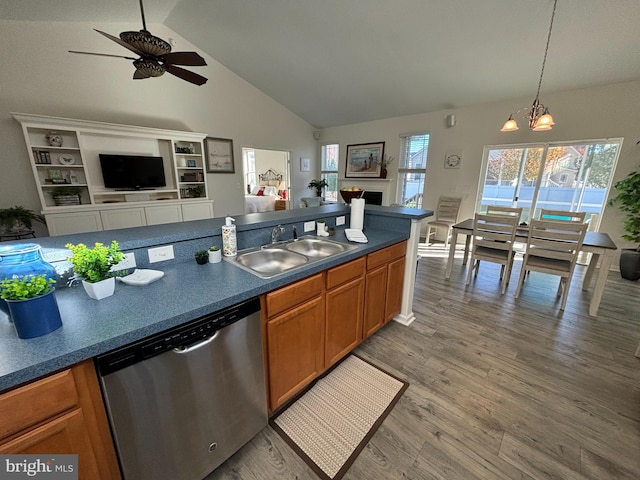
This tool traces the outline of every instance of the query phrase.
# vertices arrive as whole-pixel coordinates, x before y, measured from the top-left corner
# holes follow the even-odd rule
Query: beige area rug
[[[272,426],[310,466],[323,479],[337,480],[343,476],[409,385],[354,355],[350,355],[292,404],[269,421]]]

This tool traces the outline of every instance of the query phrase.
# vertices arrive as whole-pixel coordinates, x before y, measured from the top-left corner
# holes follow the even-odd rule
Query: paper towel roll
[[[351,200],[351,203],[350,228],[353,229],[362,230],[364,221],[364,214],[365,200],[361,198],[355,198]]]

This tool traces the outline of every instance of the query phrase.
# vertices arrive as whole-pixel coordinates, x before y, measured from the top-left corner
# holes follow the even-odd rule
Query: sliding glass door
[[[622,139],[609,139],[605,141],[593,141],[574,143],[556,143],[498,146],[485,147],[479,192],[476,211],[485,213],[487,205],[519,206],[523,208],[522,221],[528,222],[532,218],[538,218],[541,208],[571,211],[585,211],[587,220],[592,224],[591,228],[596,229],[606,200],[622,143]]]

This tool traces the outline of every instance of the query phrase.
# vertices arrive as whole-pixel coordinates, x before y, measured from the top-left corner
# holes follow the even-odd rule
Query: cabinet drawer
[[[71,371],[68,370],[0,395],[0,432],[0,440],[56,415],[77,405],[79,401],[74,378]]]
[[[313,276],[295,283],[291,285],[267,294],[266,296],[267,316],[271,317],[314,297],[318,295],[322,292],[324,283],[323,278],[323,274],[320,273]]]
[[[362,276],[363,274],[366,260],[365,256],[360,258],[339,266],[332,268],[327,271],[327,279],[326,281],[327,289],[330,289],[347,281]]]
[[[367,270],[370,270],[384,264],[389,262],[394,259],[401,257],[405,255],[406,247],[406,242],[402,242],[397,244],[372,253],[367,256]]]

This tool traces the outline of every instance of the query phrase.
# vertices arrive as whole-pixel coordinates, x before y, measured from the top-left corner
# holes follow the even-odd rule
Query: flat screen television
[[[152,189],[166,186],[166,182],[162,157],[109,154],[99,154],[102,173],[105,187],[124,190],[133,190]]]

